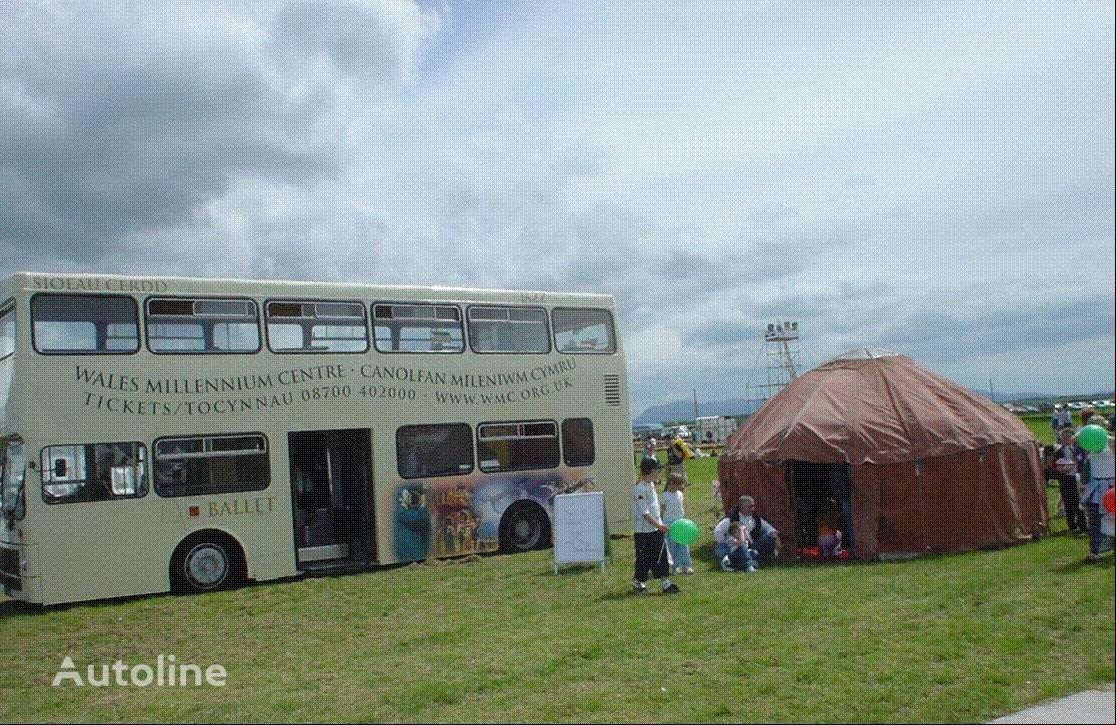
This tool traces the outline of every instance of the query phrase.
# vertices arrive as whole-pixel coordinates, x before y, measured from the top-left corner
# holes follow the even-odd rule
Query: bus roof
[[[614,307],[613,296],[608,294],[447,287],[437,286],[370,284],[350,282],[328,282],[264,279],[260,280],[77,273],[18,272],[4,280],[12,293],[19,291],[42,292],[72,292],[160,294],[192,294],[237,295],[273,297],[288,295],[315,297],[357,296],[390,299],[395,296],[414,299],[490,302],[521,304],[566,304],[578,306],[588,305]]]

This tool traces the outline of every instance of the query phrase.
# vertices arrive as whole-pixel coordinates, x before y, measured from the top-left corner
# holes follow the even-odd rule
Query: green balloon
[[[1086,425],[1078,432],[1078,442],[1081,447],[1087,451],[1094,453],[1101,451],[1108,445],[1108,438],[1107,431],[1103,428],[1097,425]]]
[[[689,519],[685,518],[681,518],[676,520],[670,524],[668,534],[671,540],[680,545],[689,545],[696,541],[699,535],[699,528],[696,523]]]

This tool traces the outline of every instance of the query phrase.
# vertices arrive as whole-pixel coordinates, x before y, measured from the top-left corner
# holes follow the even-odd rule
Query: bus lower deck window
[[[495,423],[478,426],[477,445],[481,471],[488,473],[493,472],[523,470],[537,470],[555,468],[559,465],[559,447],[556,423],[552,421],[530,421],[532,422]]]
[[[49,446],[43,449],[41,459],[44,501],[49,504],[96,501],[143,497],[147,492],[146,447],[139,442]]]
[[[161,497],[172,497],[254,491],[266,489],[270,482],[270,471],[266,441],[262,435],[234,435],[160,439],[155,442],[155,491]]]

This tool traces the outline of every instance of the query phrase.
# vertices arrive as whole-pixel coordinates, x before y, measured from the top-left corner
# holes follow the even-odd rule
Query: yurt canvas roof
[[[822,463],[889,464],[930,458],[1002,443],[1031,443],[1034,437],[1020,419],[999,406],[921,366],[906,356],[870,348],[861,348],[833,360],[795,379],[749,418],[745,425],[730,439],[724,454],[728,460],[780,462],[794,460]]]

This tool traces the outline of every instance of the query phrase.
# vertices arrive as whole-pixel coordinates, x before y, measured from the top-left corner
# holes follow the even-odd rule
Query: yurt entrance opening
[[[845,558],[853,555],[851,484],[851,466],[843,463],[834,464],[792,461],[788,469],[788,483],[794,505],[798,542],[804,556],[808,558]],[[840,532],[838,539],[834,532]]]

